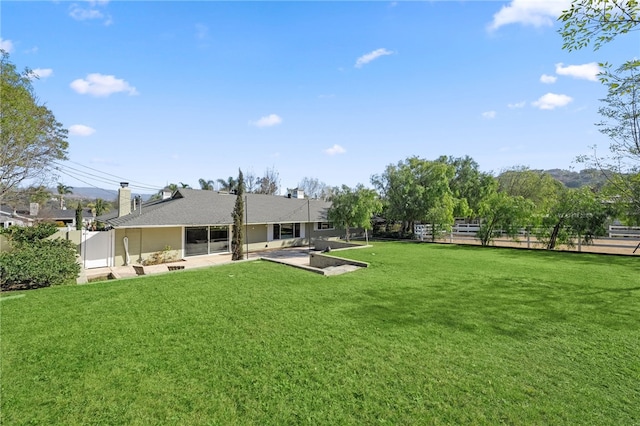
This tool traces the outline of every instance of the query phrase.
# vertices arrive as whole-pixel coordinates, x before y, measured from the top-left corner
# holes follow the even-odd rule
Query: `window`
[[[281,239],[285,239],[300,238],[300,223],[285,223],[281,224],[273,224],[273,239],[276,240]]]
[[[317,226],[316,230],[331,230],[335,229],[334,226],[335,225],[331,222],[317,222]]]
[[[227,226],[201,226],[199,227],[189,227],[185,228],[185,256],[205,255],[214,253],[227,252],[229,246],[228,242],[229,234]]]

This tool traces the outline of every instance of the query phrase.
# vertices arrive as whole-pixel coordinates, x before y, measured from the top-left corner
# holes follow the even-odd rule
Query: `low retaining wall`
[[[349,265],[366,268],[370,265],[365,262],[356,261],[347,259],[328,256],[318,253],[310,253],[310,258],[309,262],[311,267],[322,269],[329,267],[332,267],[345,265]]]
[[[353,243],[336,240],[315,240],[314,243],[315,250],[322,251],[328,248],[332,249],[342,249],[347,248],[362,247],[362,244]]]

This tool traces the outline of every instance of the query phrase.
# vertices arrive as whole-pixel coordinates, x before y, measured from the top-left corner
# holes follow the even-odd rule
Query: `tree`
[[[614,71],[606,70],[601,76],[601,80],[608,85],[607,97],[601,100],[603,104],[599,110],[602,120],[596,124],[600,132],[610,139],[609,154],[600,154],[594,146],[592,155],[579,157],[578,161],[584,163],[588,166],[598,168],[604,175],[607,181],[606,189],[607,193],[622,209],[622,214],[632,223],[640,223],[640,74],[638,66],[640,61],[633,61],[625,64]]]
[[[633,31],[640,22],[640,8],[637,0],[574,0],[570,8],[564,11],[558,19],[564,24],[559,31],[564,41],[563,48],[569,51],[578,50],[592,43],[595,50],[599,49],[602,45],[609,42],[619,35]]]
[[[583,187],[579,189],[564,189],[561,195],[550,209],[543,217],[541,225],[535,233],[538,240],[545,244],[547,249],[552,250],[559,244],[573,245],[576,238],[579,244],[583,242],[590,243],[594,237],[605,235],[607,230],[605,224],[611,213],[611,208],[596,196],[590,188]]]
[[[332,222],[339,228],[345,229],[346,239],[349,242],[349,231],[352,227],[365,229],[365,232],[371,228],[371,217],[382,209],[382,204],[375,190],[366,188],[361,183],[353,189],[345,185],[335,191],[331,199],[332,204],[328,212],[328,218]]]
[[[274,167],[266,169],[263,177],[259,179],[258,188],[255,193],[270,195],[274,195],[279,193],[280,189],[280,179],[278,171]]]
[[[101,216],[101,215],[109,212],[111,207],[109,203],[104,200],[100,198],[97,198],[94,203],[91,203],[87,206],[92,209],[93,214],[97,217]]]
[[[26,180],[42,180],[58,160],[65,160],[68,148],[67,131],[48,108],[39,103],[31,84],[33,74],[27,69],[22,73],[18,73],[14,64],[10,63],[8,52],[1,50],[0,91],[2,95],[2,106],[0,110],[0,197]]]
[[[58,183],[57,186],[57,192],[59,195],[60,210],[64,209],[64,195],[73,193],[73,187],[65,185],[62,183]]]
[[[235,206],[232,214],[233,220],[232,245],[232,260],[239,260],[243,259],[244,229],[244,178],[241,170],[240,169],[237,181],[237,186]]]
[[[498,185],[498,191],[503,192],[511,196],[520,196],[533,202],[534,206],[540,211],[545,211],[549,205],[553,204],[558,197],[563,186],[563,184],[544,171],[536,170],[531,170],[526,167],[518,166],[504,171],[497,177]]]
[[[226,191],[230,193],[237,189],[238,181],[232,177],[228,177],[228,179],[227,180],[223,179],[218,179],[217,182],[219,183],[221,192],[222,191]]]
[[[83,222],[83,212],[82,203],[78,201],[75,212],[76,228],[76,230],[82,230]]]
[[[450,182],[450,188],[456,200],[456,208],[454,212],[456,217],[465,217],[469,219],[477,217],[480,205],[483,200],[497,190],[497,180],[490,174],[479,171],[479,165],[469,156],[458,158],[449,157],[448,161],[455,169],[455,173],[453,178]]]
[[[191,189],[191,186],[189,184],[181,182],[179,182],[180,187],[186,189]]]
[[[215,186],[215,181],[211,180],[206,180],[202,178],[200,178],[199,181],[199,183],[201,190],[214,190]]]
[[[259,179],[252,170],[250,170],[244,175],[245,187],[245,192],[248,193],[255,193],[258,187]]]
[[[298,184],[298,189],[303,190],[306,196],[310,198],[321,199],[328,199],[330,195],[330,187],[326,184],[316,178],[310,177],[304,177]]]
[[[487,197],[480,205],[479,213],[482,218],[482,222],[478,234],[482,245],[487,247],[497,236],[506,235],[516,240],[521,229],[528,225],[534,208],[533,202],[521,196],[511,196],[504,192],[496,192]]]
[[[388,220],[403,222],[402,232],[413,232],[415,222],[424,222],[431,223],[436,230],[441,230],[453,223],[453,211],[455,203],[449,184],[454,175],[454,168],[442,160],[430,161],[415,157],[411,157],[396,164],[388,165],[384,173],[372,176],[371,182],[381,195],[384,205],[383,213]]]

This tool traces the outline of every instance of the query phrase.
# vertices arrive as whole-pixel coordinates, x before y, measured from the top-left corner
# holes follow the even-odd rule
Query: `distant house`
[[[20,211],[13,208],[7,205],[0,205],[0,226],[7,228],[12,225],[25,226],[31,226],[34,222],[34,217],[30,215],[30,211]]]
[[[130,189],[123,183],[118,196],[118,210],[97,219],[113,228],[113,265],[141,262],[158,252],[169,251],[175,258],[230,253],[233,221],[232,216],[237,195],[206,190],[178,189],[173,194],[165,192],[163,199],[141,204],[137,199],[132,202]],[[340,233],[326,218],[331,202],[305,198],[301,191],[297,191],[291,196],[279,196],[256,194],[245,194],[245,251],[257,251],[283,247],[304,246],[316,239],[327,239],[339,237]]]
[[[37,219],[43,221],[55,222],[59,224],[63,224],[69,228],[74,229],[76,228],[76,209],[66,209],[50,208],[48,209],[42,209],[38,212]],[[90,208],[82,208],[82,214],[83,228],[87,227],[94,219],[93,213]]]

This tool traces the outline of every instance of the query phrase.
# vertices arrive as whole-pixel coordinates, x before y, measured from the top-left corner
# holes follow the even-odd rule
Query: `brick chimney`
[[[118,191],[118,217],[122,217],[131,213],[131,191],[128,187],[128,182],[121,182],[120,187]]]

